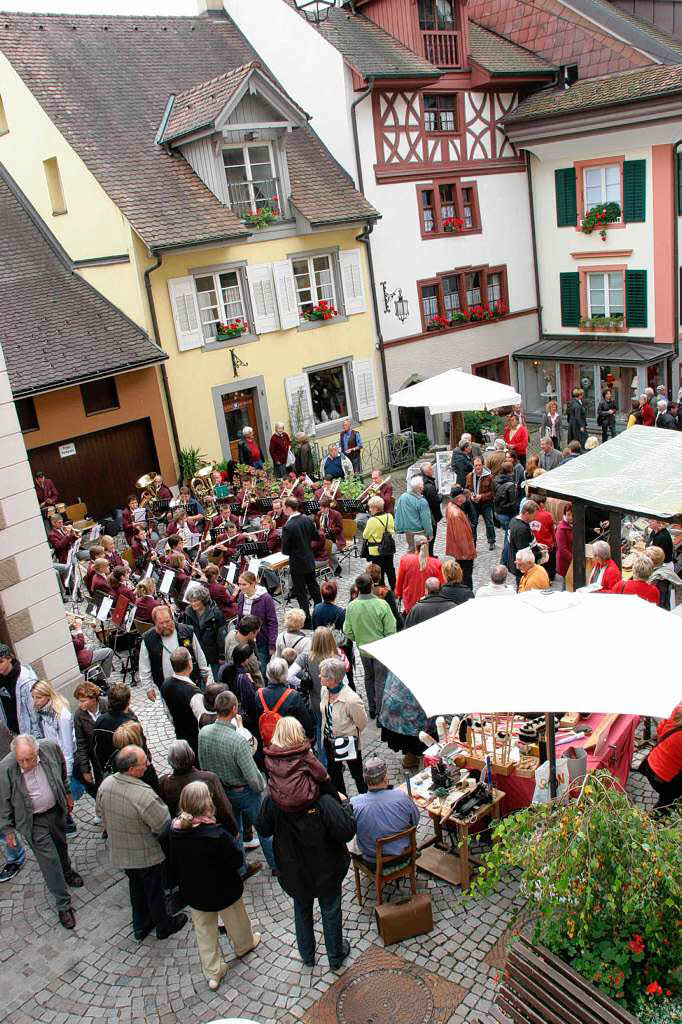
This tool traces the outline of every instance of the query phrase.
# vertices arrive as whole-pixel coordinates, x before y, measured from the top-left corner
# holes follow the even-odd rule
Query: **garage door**
[[[68,504],[82,500],[86,503],[89,515],[100,517],[115,507],[122,507],[128,495],[133,492],[135,481],[144,474],[159,469],[150,420],[145,418],[118,427],[64,440],[59,443],[30,450],[28,456],[33,472],[42,469],[54,482],[60,494],[60,500]],[[74,454],[68,454],[74,448]]]

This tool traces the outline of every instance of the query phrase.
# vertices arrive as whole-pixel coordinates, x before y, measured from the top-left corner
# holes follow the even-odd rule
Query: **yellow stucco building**
[[[234,457],[242,426],[250,424],[265,451],[276,421],[307,432],[322,445],[338,437],[342,419],[349,416],[366,442],[381,433],[380,386],[363,231],[378,216],[311,130],[304,111],[279,86],[223,11],[190,18],[145,18],[9,14],[0,27],[0,161],[63,246],[77,271],[157,341],[169,358],[156,372],[168,426],[177,446],[196,448],[213,460]]]

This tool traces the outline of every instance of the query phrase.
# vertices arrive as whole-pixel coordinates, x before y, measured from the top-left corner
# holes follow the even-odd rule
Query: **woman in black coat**
[[[284,891],[293,898],[297,947],[303,963],[311,967],[315,962],[315,941],[313,923],[313,907],[316,897],[320,906],[325,942],[330,968],[336,971],[350,951],[350,945],[342,936],[341,890],[350,862],[347,844],[355,835],[356,827],[351,804],[325,792],[310,808],[299,812],[286,812],[277,807],[268,793],[263,800],[256,827],[259,835],[272,836],[279,881]]]
[[[184,614],[185,622],[193,628],[213,674],[214,680],[218,679],[219,668],[223,654],[227,629],[223,614],[212,600],[208,591],[205,587],[195,587],[191,592],[189,605]]]
[[[468,600],[473,599],[474,595],[473,591],[462,583],[463,575],[461,567],[457,561],[453,559],[446,559],[443,563],[443,571],[445,578],[445,584],[441,585],[440,595],[444,598],[456,605],[460,605]]]
[[[169,865],[185,902],[190,908],[203,972],[211,990],[217,989],[227,970],[220,948],[218,927],[220,915],[237,957],[243,957],[257,946],[261,938],[260,933],[254,932],[242,900],[243,882],[239,874],[242,856],[234,840],[224,828],[216,822],[215,808],[206,782],[197,781],[187,784],[180,795],[179,816],[172,822],[168,839]]]
[[[98,717],[107,711],[107,700],[101,696],[101,689],[91,682],[86,681],[78,685],[74,691],[74,696],[80,705],[74,714],[73,720],[76,743],[76,752],[74,762],[74,777],[81,782],[88,794],[94,799],[103,776],[102,768],[95,754],[94,745],[95,723]]]

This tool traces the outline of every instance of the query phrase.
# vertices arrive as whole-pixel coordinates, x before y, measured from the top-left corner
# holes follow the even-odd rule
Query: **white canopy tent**
[[[389,637],[364,646],[361,651],[378,659],[409,688],[428,716],[466,712],[542,711],[551,712],[574,710],[667,717],[682,697],[682,684],[673,672],[655,672],[651,658],[659,665],[676,665],[682,645],[682,619],[636,596],[534,591],[525,594],[479,598]],[[517,642],[526,641],[527,657],[518,658]]]
[[[522,398],[512,387],[465,372],[460,369],[451,369],[392,394],[388,403],[395,406],[428,408],[432,415],[456,412],[483,411],[520,404]]]

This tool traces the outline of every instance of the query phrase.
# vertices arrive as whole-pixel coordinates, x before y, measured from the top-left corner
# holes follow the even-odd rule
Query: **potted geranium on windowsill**
[[[216,326],[216,340],[226,340],[239,337],[248,330],[248,324],[239,317],[234,320],[225,324],[219,322]]]
[[[621,209],[619,204],[615,202],[609,202],[596,205],[589,210],[581,220],[580,228],[582,232],[589,235],[597,228],[603,240],[606,240],[606,225],[612,223],[619,221],[621,217]]]
[[[338,315],[336,308],[325,300],[321,300],[318,305],[303,314],[303,319],[307,321],[312,321],[329,320]]]
[[[427,325],[427,330],[431,331],[447,329],[450,325],[450,321],[444,316],[439,314],[432,317]]]
[[[459,233],[463,230],[464,224],[464,219],[457,217],[448,217],[443,220],[443,231],[450,233]]]
[[[254,207],[248,212],[244,214],[242,218],[245,224],[258,230],[262,229],[270,224],[280,216],[280,212],[278,206],[278,197],[274,196],[272,200],[259,207]]]

